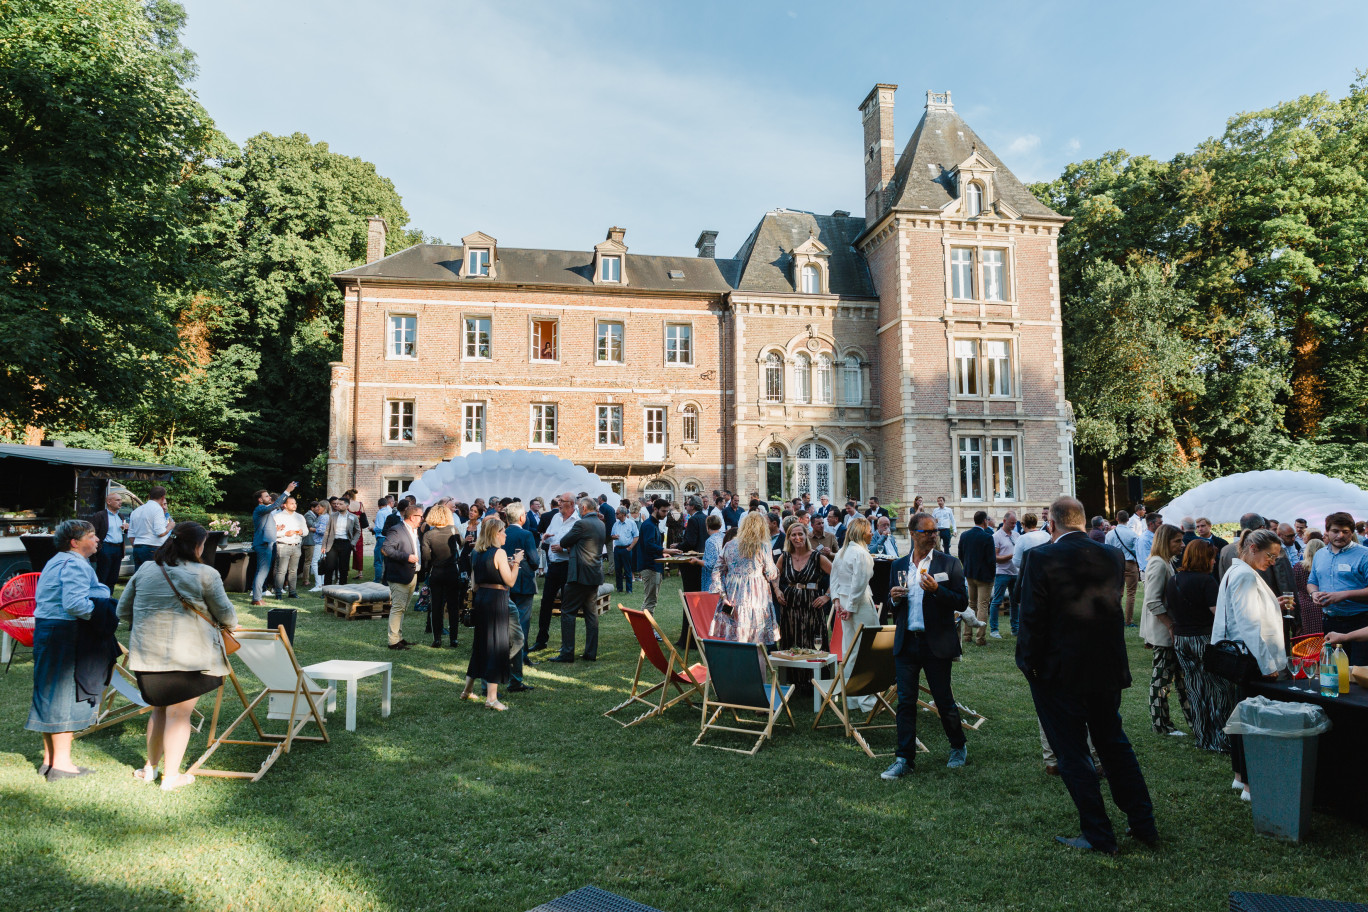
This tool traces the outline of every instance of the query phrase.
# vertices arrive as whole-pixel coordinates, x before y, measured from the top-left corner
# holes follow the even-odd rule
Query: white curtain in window
[[[829,405],[832,401],[832,357],[824,352],[818,357],[817,378],[817,401]]]
[[[847,405],[858,406],[862,401],[863,395],[861,369],[859,359],[853,355],[847,355],[844,364],[844,398]]]
[[[798,402],[806,403],[811,401],[812,364],[810,356],[805,353],[799,353],[795,360],[796,398]]]

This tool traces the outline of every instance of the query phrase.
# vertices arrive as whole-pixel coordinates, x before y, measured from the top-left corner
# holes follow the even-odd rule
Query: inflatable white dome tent
[[[1297,518],[1306,519],[1310,529],[1323,530],[1324,518],[1332,512],[1348,511],[1357,520],[1368,519],[1368,492],[1341,480],[1314,473],[1286,470],[1266,470],[1233,475],[1207,482],[1186,492],[1161,509],[1165,522],[1178,525],[1185,516],[1208,518],[1212,523],[1236,523],[1244,513],[1255,512],[1264,517],[1290,523]]]
[[[503,449],[472,454],[446,461],[428,470],[406,490],[425,506],[447,496],[466,503],[493,495],[513,497],[527,502],[537,496],[548,502],[551,497],[567,492],[586,492],[591,498],[606,495],[609,504],[616,507],[620,499],[600,477],[573,462],[542,452]]]

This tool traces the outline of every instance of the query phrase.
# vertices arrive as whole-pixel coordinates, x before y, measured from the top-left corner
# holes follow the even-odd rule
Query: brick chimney
[[[695,245],[698,252],[697,255],[700,258],[716,258],[716,239],[719,232],[715,230],[705,230],[700,233]]]
[[[387,222],[382,217],[373,216],[368,219],[367,247],[366,258],[367,263],[375,262],[385,256],[387,233]]]
[[[862,115],[864,145],[866,221],[870,226],[883,213],[885,205],[885,190],[893,177],[895,162],[894,133],[894,96],[897,86],[892,84],[876,84],[859,107]]]
[[[622,243],[625,236],[625,229],[616,226],[608,228],[607,238],[618,243]]]

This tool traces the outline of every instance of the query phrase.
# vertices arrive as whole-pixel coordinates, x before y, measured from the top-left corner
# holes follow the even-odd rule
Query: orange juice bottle
[[[1348,658],[1346,653],[1340,645],[1336,645],[1333,658],[1337,673],[1338,683],[1338,695],[1348,695],[1350,679]]]

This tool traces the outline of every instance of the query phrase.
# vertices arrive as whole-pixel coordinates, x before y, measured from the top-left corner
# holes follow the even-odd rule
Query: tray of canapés
[[[772,657],[788,660],[820,662],[825,660],[832,654],[827,651],[801,647],[796,647],[788,649],[771,652]]]

